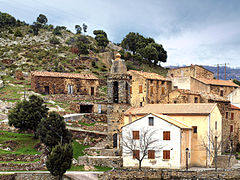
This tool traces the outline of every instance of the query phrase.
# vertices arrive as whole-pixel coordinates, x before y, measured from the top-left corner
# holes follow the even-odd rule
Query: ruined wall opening
[[[114,103],[118,103],[119,101],[119,96],[118,92],[119,94],[118,89],[118,82],[116,81],[114,82],[113,83],[113,101]]]
[[[92,113],[93,111],[93,105],[80,105],[80,113]]]
[[[44,94],[48,95],[49,93],[49,86],[44,86]]]
[[[117,147],[117,142],[118,136],[116,132],[114,135],[113,133],[113,148]]]

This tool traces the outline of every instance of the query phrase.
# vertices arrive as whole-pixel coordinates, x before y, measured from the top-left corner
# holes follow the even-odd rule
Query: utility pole
[[[225,81],[226,79],[226,62],[225,64]]]
[[[219,81],[219,64],[217,64],[217,78]]]

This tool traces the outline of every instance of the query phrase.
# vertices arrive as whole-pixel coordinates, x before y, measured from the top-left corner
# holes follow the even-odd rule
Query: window
[[[228,118],[228,112],[226,112],[225,117],[227,120]]]
[[[231,120],[234,120],[234,113],[231,113]]]
[[[143,93],[142,86],[143,85],[139,85],[139,93]]]
[[[94,94],[94,87],[91,87],[91,96],[95,95]]]
[[[132,87],[130,85],[130,94],[132,94]]]
[[[163,140],[170,140],[170,131],[163,131]]]
[[[165,94],[165,89],[166,88],[162,87],[162,94]]]
[[[150,83],[153,83],[153,80],[150,80]]]
[[[193,130],[193,133],[197,133],[197,126],[192,126]]]
[[[140,155],[140,151],[138,150],[133,150],[133,159],[139,159]]]
[[[161,81],[161,84],[164,85],[164,81]]]
[[[215,130],[217,130],[217,121],[215,121]]]
[[[155,150],[148,150],[148,159],[155,159]]]
[[[230,133],[234,132],[233,131],[233,125],[230,125]]]
[[[163,150],[163,159],[168,160],[170,159],[170,150]]]
[[[147,118],[149,119],[149,126],[154,126],[154,118],[152,117]]]
[[[150,86],[150,95],[154,94],[153,93],[153,86]]]
[[[198,97],[195,97],[194,99],[194,103],[198,103]]]
[[[133,138],[134,140],[138,140],[139,138],[139,131],[133,131]]]
[[[171,78],[172,77],[175,75],[171,74]]]
[[[175,104],[178,102],[175,100],[174,103]]]
[[[68,85],[68,94],[73,94],[73,85]]]
[[[220,96],[224,97],[223,96],[223,90],[220,90]]]
[[[141,103],[140,101],[140,107],[144,106],[143,105],[142,101]]]

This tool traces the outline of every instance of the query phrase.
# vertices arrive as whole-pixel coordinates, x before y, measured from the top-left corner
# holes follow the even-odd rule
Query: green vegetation
[[[0,164],[9,163],[17,164],[26,163],[32,163],[40,161],[40,159],[36,159],[32,161],[0,161]]]
[[[90,123],[90,124],[79,121],[77,122],[80,124],[86,126],[93,126],[97,123],[93,122],[95,123]]]
[[[91,171],[108,171],[112,169],[111,167],[99,166],[94,166],[95,169]],[[82,166],[73,166],[67,171],[85,171],[84,168],[83,164]]]
[[[42,154],[33,148],[39,143],[39,140],[34,139],[32,134],[28,134],[16,133],[9,132],[0,130],[1,135],[0,136],[0,144],[4,145],[2,146],[7,145],[12,146],[12,151],[2,150],[1,148],[0,153],[1,154],[14,154],[18,155],[27,154],[31,155],[38,154]]]
[[[81,156],[85,155],[84,150],[85,149],[89,147],[90,146],[85,146],[81,144],[79,144],[75,139],[73,142],[73,156],[76,160],[79,156]]]

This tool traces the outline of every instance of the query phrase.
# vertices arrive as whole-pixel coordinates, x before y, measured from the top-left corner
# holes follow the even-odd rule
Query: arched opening
[[[116,80],[113,84],[113,101],[114,103],[118,103],[119,101],[118,88],[118,83]]]

